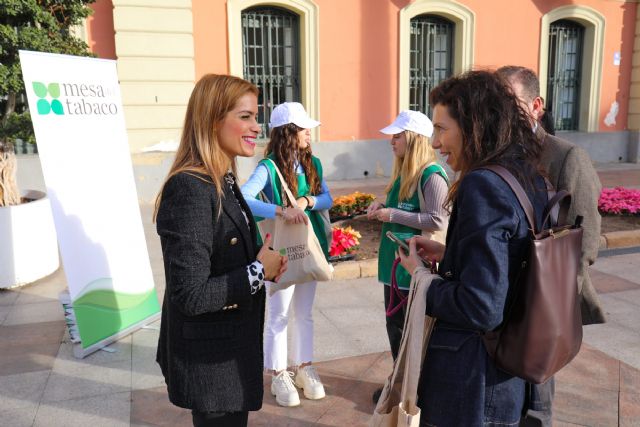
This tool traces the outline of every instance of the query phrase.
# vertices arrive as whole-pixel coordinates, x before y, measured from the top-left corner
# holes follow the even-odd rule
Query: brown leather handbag
[[[531,231],[530,249],[521,264],[521,269],[514,284],[513,296],[508,304],[503,324],[495,330],[484,334],[484,343],[489,354],[500,369],[533,383],[543,383],[571,361],[579,352],[582,340],[582,324],[577,279],[581,252],[582,236],[581,217],[572,225],[565,225],[570,195],[566,190],[556,193],[549,201],[543,214],[543,227],[550,219],[550,215],[554,207],[559,205],[558,225],[537,231],[533,206],[521,185],[509,171],[502,166],[492,165],[484,167],[499,175],[513,190],[526,215]]]

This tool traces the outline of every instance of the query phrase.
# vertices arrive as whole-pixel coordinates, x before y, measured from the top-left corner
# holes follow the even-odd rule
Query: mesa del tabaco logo
[[[34,81],[32,85],[33,90],[38,99],[36,106],[39,115],[47,115],[51,113],[55,115],[82,115],[86,116],[113,115],[118,114],[118,108],[117,104],[113,102],[109,102],[114,93],[113,89],[107,88],[100,84],[86,83],[61,83],[53,82],[46,84],[46,83]]]

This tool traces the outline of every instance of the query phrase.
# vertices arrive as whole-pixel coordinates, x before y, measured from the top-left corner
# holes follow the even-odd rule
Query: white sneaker
[[[295,379],[295,385],[300,388],[302,388],[305,398],[313,400],[325,398],[325,390],[315,369],[312,365],[308,365],[298,370]]]
[[[285,407],[291,407],[300,405],[300,398],[292,380],[294,373],[284,370],[282,372],[272,377],[271,390],[272,395],[274,395],[278,404]]]

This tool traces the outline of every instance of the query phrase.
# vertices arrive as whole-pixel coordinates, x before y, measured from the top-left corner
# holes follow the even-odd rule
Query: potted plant
[[[19,50],[27,50],[90,56],[85,42],[75,37],[73,29],[92,12],[88,5],[96,0],[62,0],[51,2],[16,0],[0,0],[0,32],[3,36],[0,48],[0,288],[7,288],[32,282],[55,271],[59,265],[57,242],[49,200],[43,192],[31,190],[19,191],[16,182],[16,160],[14,152],[14,144],[34,144],[35,140],[27,105],[19,59]]]
[[[9,288],[33,282],[54,272],[59,266],[57,239],[49,201],[43,192],[30,190],[20,193],[15,180],[16,160],[12,144],[6,141],[0,141],[0,234],[1,238],[0,243],[0,288]]]

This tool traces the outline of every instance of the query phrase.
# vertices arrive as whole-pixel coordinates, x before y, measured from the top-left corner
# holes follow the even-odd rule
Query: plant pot
[[[57,238],[51,210],[50,202],[45,193],[33,190],[28,190],[22,194],[22,197],[33,201],[13,206],[0,207],[0,288],[10,288],[31,283],[56,271],[59,265]]]

